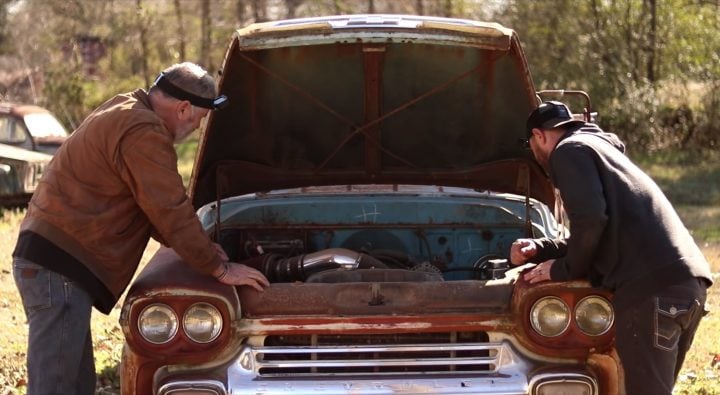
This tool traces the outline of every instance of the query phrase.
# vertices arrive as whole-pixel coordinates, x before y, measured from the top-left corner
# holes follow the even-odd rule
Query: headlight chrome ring
[[[162,304],[152,304],[145,307],[140,313],[138,319],[138,329],[142,337],[147,341],[153,344],[164,344],[170,341],[176,334],[178,330],[178,319],[176,314],[169,306]]]
[[[548,296],[537,300],[533,305],[530,311],[530,322],[533,329],[539,334],[545,337],[555,337],[560,335],[566,331],[570,322],[570,310],[567,304],[560,298],[552,296]]]
[[[211,342],[219,336],[223,327],[223,319],[221,313],[212,304],[201,302],[203,303],[197,303],[188,308],[183,317],[183,329],[188,337],[195,342],[204,344]]]
[[[586,297],[579,301],[575,309],[575,320],[579,329],[585,334],[591,336],[599,336],[608,332],[612,326],[614,321],[614,312],[612,306],[608,300],[600,296],[592,295]]]

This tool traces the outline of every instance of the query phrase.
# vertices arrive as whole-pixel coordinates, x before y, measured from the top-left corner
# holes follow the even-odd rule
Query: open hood
[[[454,19],[390,15],[358,15],[303,19],[257,24],[235,32],[221,69],[220,93],[228,96],[230,103],[227,108],[212,113],[202,132],[190,189],[195,208],[220,198],[254,192],[315,185],[380,184],[410,184],[456,186],[529,195],[551,205],[554,193],[547,177],[518,141],[525,138],[525,118],[539,103],[516,32],[497,24]]]

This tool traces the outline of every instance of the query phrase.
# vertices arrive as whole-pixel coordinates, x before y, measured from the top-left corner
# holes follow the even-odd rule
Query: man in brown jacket
[[[177,166],[177,158],[173,144],[182,140],[195,130],[208,112],[221,106],[228,98],[216,96],[215,81],[200,67],[190,62],[170,66],[162,72],[148,92],[139,90],[114,97],[92,112],[57,152],[32,198],[22,225],[13,257],[13,271],[29,323],[28,357],[28,394],[93,394],[95,390],[95,373],[90,323],[92,305],[105,314],[109,313],[132,278],[150,236],[174,249],[185,261],[199,272],[214,276],[221,284],[248,285],[260,291],[270,283],[259,271],[240,264],[228,262],[227,256],[205,233],[186,194]]]

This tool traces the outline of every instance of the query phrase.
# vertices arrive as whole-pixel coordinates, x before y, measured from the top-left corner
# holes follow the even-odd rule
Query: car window
[[[66,137],[68,134],[66,130],[58,120],[50,113],[32,113],[24,116],[24,120],[32,136],[37,138],[48,137]]]
[[[26,140],[26,133],[24,127],[16,122],[14,119],[6,117],[0,117],[0,142],[5,143],[20,143]]]

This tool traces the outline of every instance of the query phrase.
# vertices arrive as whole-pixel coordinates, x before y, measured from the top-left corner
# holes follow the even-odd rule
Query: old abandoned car
[[[234,34],[221,69],[220,91],[230,99],[228,108],[212,113],[203,129],[190,185],[191,198],[207,231],[224,247],[231,259],[260,269],[272,283],[264,292],[223,285],[190,269],[171,249],[161,248],[130,287],[119,318],[126,339],[121,366],[122,394],[269,394],[292,393],[353,394],[617,394],[623,379],[613,344],[613,312],[607,293],[583,282],[527,284],[507,262],[511,242],[522,236],[555,236],[561,229],[550,208],[560,207],[548,179],[519,140],[525,137],[525,118],[540,102],[516,32],[497,24],[455,19],[390,15],[356,15],[292,20],[254,24]]]
[[[24,205],[28,202],[39,182],[52,156],[44,153],[31,151],[4,144],[0,144],[0,206],[5,207],[11,207]]]
[[[46,109],[38,106],[3,102],[0,106],[0,143],[49,154],[53,154],[68,136],[68,132],[52,113]]]
[[[0,206],[8,207],[24,205],[29,200],[53,154],[68,135],[67,131],[51,112],[41,107],[30,105],[24,105],[5,102],[0,102]]]

